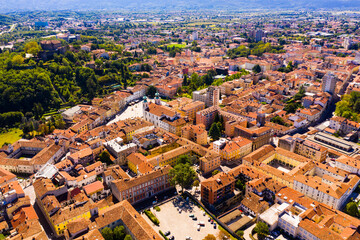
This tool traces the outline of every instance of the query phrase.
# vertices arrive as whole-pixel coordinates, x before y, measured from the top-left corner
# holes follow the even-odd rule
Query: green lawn
[[[172,43],[174,44],[169,44],[168,47],[170,47],[173,48],[171,47],[180,48],[181,49],[186,47],[188,45],[184,44]]]
[[[17,128],[15,128],[5,133],[0,134],[0,147],[3,146],[4,143],[9,143],[11,144],[15,142],[20,139],[23,132],[19,129]]]

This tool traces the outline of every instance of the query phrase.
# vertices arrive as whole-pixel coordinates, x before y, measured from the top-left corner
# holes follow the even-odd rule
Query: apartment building
[[[295,176],[293,185],[294,189],[317,201],[328,205],[336,209],[340,209],[348,198],[356,188],[358,186],[360,179],[357,175],[350,175],[343,180],[338,179],[326,174],[321,177],[317,176],[311,176],[299,175]]]
[[[326,159],[328,153],[328,149],[320,145],[310,141],[302,138],[299,136],[292,136],[286,135],[279,139],[279,147],[295,153],[313,160],[320,162],[324,162]]]
[[[249,140],[245,138],[240,137],[236,137],[235,139],[229,140],[223,138],[214,142],[213,143],[213,150],[219,154],[220,154],[222,162],[225,164],[230,164],[234,161],[238,160],[250,153],[251,153],[252,149],[252,141]]]
[[[336,159],[335,160],[335,166],[338,168],[348,172],[351,173],[355,174],[360,175],[360,166],[359,159],[343,155]]]
[[[235,188],[235,178],[229,176],[225,173],[219,173],[210,178],[202,181],[201,184],[201,201],[206,205],[214,206],[214,205],[218,204],[227,199],[233,196],[234,194],[233,192]]]
[[[248,140],[252,141],[252,149],[253,151],[267,144],[269,144],[271,136],[272,136],[272,131],[269,127],[259,126],[261,127],[255,126],[254,126],[250,128],[243,127],[245,126],[237,125],[239,126],[235,126],[234,132],[234,136],[240,136],[240,137],[248,139]]]
[[[178,109],[178,110],[182,116],[185,116],[191,119],[195,119],[196,117],[196,113],[200,111],[205,109],[205,103],[201,101],[194,101],[190,103],[185,105]]]
[[[194,91],[192,94],[194,102],[195,101],[200,101],[205,103],[206,107],[217,106],[218,106],[220,98],[220,90],[218,87],[210,86],[210,87],[198,91]]]
[[[205,126],[202,124],[198,124],[200,125],[189,125],[182,127],[181,132],[181,137],[188,139],[200,145],[207,145],[208,143],[208,137],[206,129],[205,131]]]
[[[329,127],[340,133],[345,135],[353,131],[358,131],[360,127],[360,124],[354,121],[352,121],[343,117],[337,116],[335,116],[330,119],[330,123]]]
[[[161,167],[131,179],[123,179],[115,180],[110,183],[110,187],[114,196],[115,196],[118,201],[128,200],[132,204],[145,200],[160,193],[173,188],[170,184],[169,172],[172,166],[168,166]]]

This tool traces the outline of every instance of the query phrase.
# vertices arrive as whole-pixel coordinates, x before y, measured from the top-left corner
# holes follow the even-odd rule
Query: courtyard
[[[170,230],[170,235],[166,237],[174,236],[175,239],[186,239],[186,237],[192,237],[192,239],[200,240],[205,238],[206,235],[211,234],[217,237],[220,232],[217,225],[215,229],[214,227],[215,226],[208,221],[209,217],[208,215],[204,215],[204,211],[197,206],[191,201],[187,201],[179,197],[178,201],[176,197],[163,204],[158,207],[162,210],[158,211],[151,209],[152,213],[158,218],[160,222],[159,226],[154,225],[150,220],[145,214],[143,215],[146,220],[154,229],[158,233],[160,229],[164,233]],[[204,226],[200,227],[200,231],[197,230],[198,224],[200,221],[204,223]],[[193,218],[188,216],[192,214],[198,219],[193,221]],[[182,209],[180,214],[179,209]]]

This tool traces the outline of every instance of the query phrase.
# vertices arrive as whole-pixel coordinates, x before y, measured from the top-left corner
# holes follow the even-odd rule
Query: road
[[[9,30],[0,32],[0,36],[1,35],[5,33],[12,32],[15,28],[17,24],[13,24],[13,26],[12,24]]]

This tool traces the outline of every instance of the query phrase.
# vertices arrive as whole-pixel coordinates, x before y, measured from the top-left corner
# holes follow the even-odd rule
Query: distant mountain
[[[234,10],[249,9],[318,9],[322,8],[327,9],[345,9],[360,8],[360,0],[282,0],[9,0],[0,0],[0,12],[28,11],[37,10],[130,10],[134,11],[153,10],[179,10],[202,9]]]

